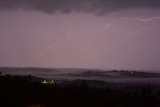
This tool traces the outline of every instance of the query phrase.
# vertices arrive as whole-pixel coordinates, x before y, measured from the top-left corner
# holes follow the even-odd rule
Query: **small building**
[[[43,79],[42,84],[55,84],[55,81],[53,80],[44,80]]]
[[[47,82],[48,81],[44,80],[43,79],[42,84],[47,84]]]
[[[51,84],[55,84],[55,81],[51,80],[50,83]]]

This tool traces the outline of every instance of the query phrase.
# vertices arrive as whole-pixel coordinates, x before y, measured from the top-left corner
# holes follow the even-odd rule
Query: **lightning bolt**
[[[108,28],[112,27],[113,24],[115,24],[120,21],[130,19],[133,21],[147,22],[155,21],[156,20],[160,20],[160,17],[156,16],[158,17],[146,18],[132,17],[124,17],[115,19],[110,23],[109,24],[105,24],[104,29],[108,29]]]
[[[54,43],[45,47],[41,52],[41,54],[43,54],[44,55],[47,51],[48,50],[51,48],[55,47],[59,45],[64,42],[69,41],[71,36],[71,31],[70,27],[68,28],[67,37],[63,40],[61,40],[56,43]]]
[[[160,19],[160,17],[156,17],[148,18],[139,18],[137,17],[132,19],[144,22],[148,22],[158,19]]]
[[[160,17],[158,15],[157,17],[145,18],[139,18],[137,17],[132,19],[140,22],[150,23],[151,21],[152,27],[147,27],[145,26],[141,28],[137,31],[137,33],[141,31],[142,30],[146,29],[151,30],[155,30],[157,22],[158,23],[159,23]]]
[[[121,17],[123,18],[114,19],[111,23],[107,24],[106,23],[104,29],[106,30],[112,27],[113,24],[115,24],[120,21],[125,20],[130,18],[128,17]]]
[[[48,67],[49,67],[48,55],[46,53],[48,50],[57,46],[58,46],[63,43],[71,40],[70,37],[71,39],[71,29],[69,26],[66,34],[67,34],[67,35],[65,39],[61,40],[59,40],[59,41],[55,43],[49,44],[43,49],[42,50],[42,51],[35,50],[35,52],[44,57],[45,59],[45,66]]]
[[[145,26],[138,29],[139,30],[133,31],[135,32],[131,34],[133,35],[139,32],[140,32],[145,29],[151,30],[155,30],[157,22],[158,23],[160,19],[160,17],[158,16],[156,17],[147,18],[133,17],[124,17],[115,19],[110,23],[105,24],[105,26],[103,28],[106,30],[110,30],[108,29],[112,30],[110,28],[114,25],[115,25],[119,22],[121,21],[130,19],[132,22],[139,21],[136,23],[140,22],[147,23],[151,25],[153,26],[151,27],[152,26],[148,27],[150,26]],[[125,32],[127,33],[127,30],[122,31]],[[150,23],[151,21],[151,24]]]
[[[49,67],[48,56],[43,54],[39,51],[35,49],[33,49],[35,53],[45,58],[45,67]]]

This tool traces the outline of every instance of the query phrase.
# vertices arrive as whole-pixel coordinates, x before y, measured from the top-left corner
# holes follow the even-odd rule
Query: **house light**
[[[47,84],[47,81],[45,80],[41,83],[46,84]]]

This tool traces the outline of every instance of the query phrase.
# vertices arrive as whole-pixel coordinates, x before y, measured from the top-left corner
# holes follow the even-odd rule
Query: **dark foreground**
[[[160,107],[160,90],[159,92],[160,87],[156,85],[156,89],[150,85],[146,85],[128,86],[121,88],[110,87],[110,86],[103,88],[94,87],[89,87],[86,80],[85,81],[83,80],[78,83],[80,84],[74,83],[75,82],[69,83],[65,82],[65,84],[61,83],[49,84],[43,84],[39,81],[42,80],[31,76],[12,76],[8,75],[2,76],[1,74],[0,79],[0,107]]]

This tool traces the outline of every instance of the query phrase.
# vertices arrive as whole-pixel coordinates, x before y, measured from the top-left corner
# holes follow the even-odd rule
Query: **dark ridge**
[[[102,81],[80,80],[71,81],[65,80],[51,84],[43,84],[41,83],[41,79],[31,76],[22,76],[0,75],[0,107],[55,107],[53,106],[60,107],[114,107],[160,107],[160,85],[156,86],[152,84],[147,84],[149,85],[143,84],[139,85],[129,84],[115,84],[109,83]],[[98,87],[94,87],[97,83]]]

